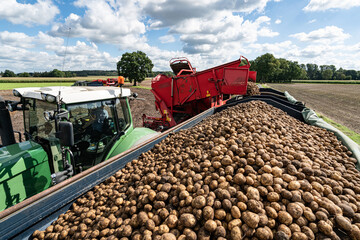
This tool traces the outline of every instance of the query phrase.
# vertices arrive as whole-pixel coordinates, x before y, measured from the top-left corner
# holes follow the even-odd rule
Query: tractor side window
[[[26,132],[30,134],[32,138],[37,137],[48,139],[55,136],[55,120],[46,120],[44,116],[44,112],[50,111],[54,111],[56,109],[56,105],[51,103],[46,102],[33,99],[29,99],[27,106],[28,110],[25,111],[25,119],[24,117],[25,124],[25,128]]]
[[[127,99],[125,98],[121,98],[123,99],[118,100],[117,98],[115,107],[116,109],[118,118],[119,128],[120,131],[125,131],[130,125],[131,121],[131,117],[129,113],[130,111]]]

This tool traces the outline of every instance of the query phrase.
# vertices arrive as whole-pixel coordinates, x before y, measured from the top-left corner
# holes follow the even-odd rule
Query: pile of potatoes
[[[259,88],[256,83],[253,82],[249,80],[247,84],[247,91],[246,95],[249,96],[260,95],[260,91]]]
[[[278,109],[259,101],[254,101],[235,106],[213,115],[192,128],[170,135],[151,150],[142,154],[104,182],[75,201],[71,209],[64,213],[44,231],[34,231],[33,239],[157,239],[161,240],[252,239],[295,239],[360,239],[360,175],[355,166],[356,161],[346,147],[341,144],[332,133],[322,129],[304,124]]]

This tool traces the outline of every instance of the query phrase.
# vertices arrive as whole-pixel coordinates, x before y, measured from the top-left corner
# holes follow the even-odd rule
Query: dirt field
[[[360,133],[360,84],[353,85],[343,84],[269,84],[271,87],[280,91],[287,91],[299,101],[305,102],[306,106],[327,117],[341,124],[358,133]]]
[[[142,115],[145,114],[149,116],[156,117],[161,117],[160,112],[156,111],[154,102],[155,100],[153,94],[148,89],[132,88],[131,89],[132,92],[138,93],[138,99],[136,100],[130,101],[130,105],[133,118],[134,126],[137,127],[142,127]],[[23,119],[21,111],[17,111],[10,113],[12,120],[14,131],[18,131],[22,133],[24,132]],[[10,100],[19,100],[19,98],[13,96],[12,90],[0,90],[0,95],[3,99]],[[143,98],[145,100],[139,100]],[[15,137],[18,139],[18,136]],[[24,141],[24,135],[23,138]]]

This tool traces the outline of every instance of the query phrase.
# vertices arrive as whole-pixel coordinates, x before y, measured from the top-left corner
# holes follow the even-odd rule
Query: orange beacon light
[[[124,77],[122,76],[118,76],[118,84],[121,88],[122,85],[124,85]]]

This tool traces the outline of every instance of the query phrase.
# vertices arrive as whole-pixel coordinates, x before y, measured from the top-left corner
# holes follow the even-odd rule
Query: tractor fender
[[[107,159],[123,152],[135,146],[140,144],[145,141],[154,137],[160,134],[160,133],[150,129],[141,127],[142,128],[135,128],[131,131],[128,132],[116,142],[110,151],[107,157],[105,158]]]

